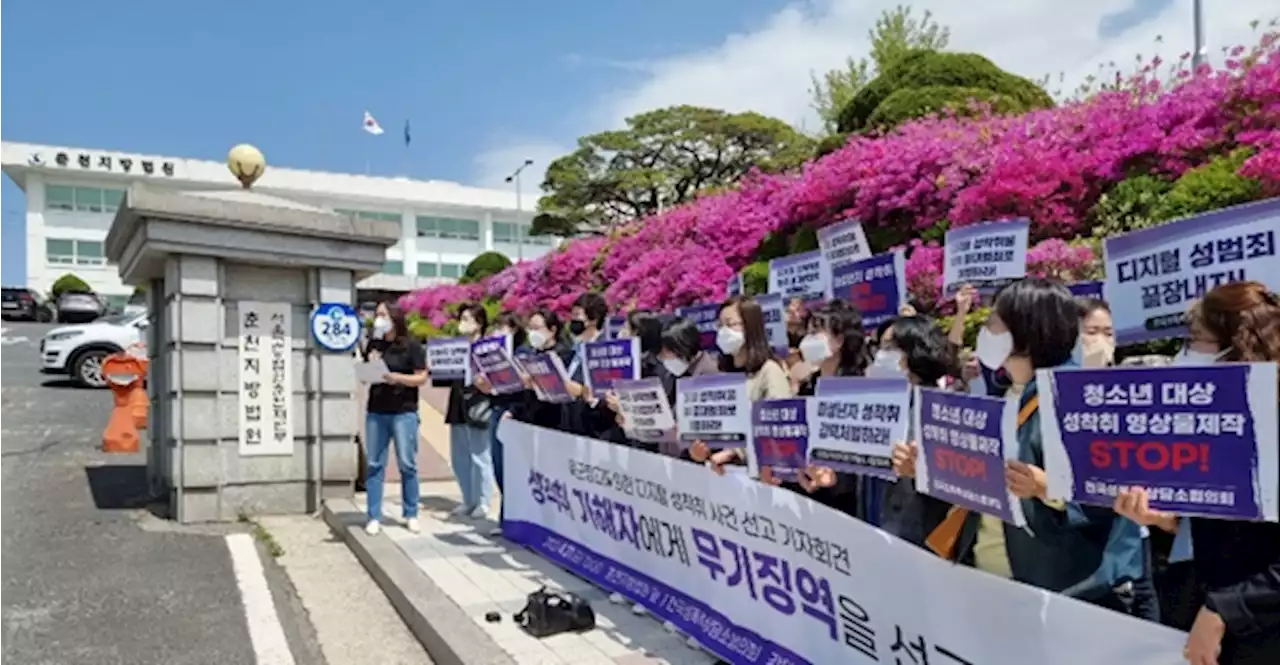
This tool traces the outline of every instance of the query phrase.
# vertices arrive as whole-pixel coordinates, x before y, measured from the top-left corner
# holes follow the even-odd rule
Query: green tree
[[[60,295],[66,292],[87,292],[91,291],[91,287],[81,278],[73,273],[66,273],[58,278],[53,284],[50,289],[50,299],[56,302]]]
[[[912,50],[943,50],[949,43],[949,29],[936,23],[928,9],[918,19],[910,6],[900,5],[882,13],[868,34],[871,45],[870,55],[858,59],[848,58],[844,67],[831,70],[820,76],[811,73],[812,85],[810,91],[813,107],[821,119],[828,135],[837,131],[840,112],[852,99],[877,73],[885,70]]]
[[[490,276],[501,272],[511,265],[511,261],[506,255],[496,251],[487,251],[476,256],[466,267],[459,283],[470,283],[482,280]]]
[[[740,113],[690,106],[676,106],[642,113],[626,120],[626,128],[580,137],[577,150],[550,163],[531,231],[535,235],[569,236],[584,233],[607,233],[623,223],[684,203],[705,192],[730,186],[753,168],[776,172],[797,167],[812,155],[813,141],[782,121],[751,112]]]

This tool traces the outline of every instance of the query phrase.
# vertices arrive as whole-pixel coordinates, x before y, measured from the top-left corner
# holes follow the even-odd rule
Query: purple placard
[[[1070,498],[1083,503],[1111,506],[1119,490],[1132,486],[1148,487],[1152,508],[1173,512],[1253,520],[1264,519],[1260,504],[1259,446],[1276,447],[1276,440],[1260,441],[1259,430],[1276,431],[1273,423],[1259,427],[1254,414],[1275,420],[1275,390],[1262,397],[1270,402],[1260,406],[1250,390],[1250,373],[1263,370],[1260,366],[1218,363],[1193,367],[1148,367],[1124,369],[1057,370],[1050,373],[1053,399],[1049,409],[1041,399],[1041,419],[1052,419],[1044,431],[1047,471],[1053,479],[1061,477],[1071,490]],[[1051,450],[1062,450],[1070,469],[1051,466]],[[1267,377],[1274,389],[1276,372],[1271,368]]]
[[[519,360],[535,385],[540,398],[550,403],[566,403],[574,400],[567,387],[567,374],[559,357],[552,353],[539,353],[535,354],[520,355]]]
[[[734,275],[728,282],[726,286],[726,297],[733,297],[742,295],[744,291],[743,279],[740,272]]]
[[[705,351],[716,351],[716,335],[720,303],[704,303],[676,308],[676,315],[691,320],[699,329],[701,348]]]
[[[1023,523],[1020,506],[1008,491],[1005,476],[1005,458],[1003,446],[1002,418],[1005,400],[921,388],[919,392],[917,411],[918,424],[916,429],[920,447],[917,469],[927,494],[967,509],[999,517],[1006,522],[1019,525]],[[924,472],[919,468],[923,461]]]
[[[624,314],[623,316],[611,316],[606,319],[605,334],[606,339],[617,339],[621,331],[627,325],[627,318]]]
[[[1081,298],[1092,298],[1100,300],[1105,300],[1103,293],[1103,281],[1082,281],[1068,284],[1067,287],[1074,297]]]
[[[752,442],[758,468],[770,467],[774,477],[784,481],[797,481],[799,473],[806,465],[809,431],[807,420],[807,400],[802,398],[755,401],[752,407]]]
[[[776,354],[785,357],[789,352],[789,343],[787,331],[785,309],[786,304],[781,294],[774,293],[756,296],[756,301],[762,310],[768,341]]]
[[[596,392],[609,390],[616,380],[634,380],[639,378],[640,371],[639,350],[639,340],[635,338],[590,342],[583,345],[583,353],[586,365],[584,374],[588,388]]]
[[[1147,251],[1150,247],[1199,235],[1207,229],[1222,231],[1238,226],[1251,224],[1257,221],[1280,217],[1280,197],[1231,207],[1178,220],[1117,236],[1109,237],[1104,240],[1104,252],[1108,262],[1127,257],[1133,254]]]
[[[510,340],[505,336],[493,336],[476,340],[471,346],[471,358],[479,372],[484,375],[492,387],[493,394],[511,394],[525,390],[524,382],[513,363],[510,353]]]
[[[861,313],[865,331],[874,331],[884,322],[897,317],[907,295],[904,254],[899,250],[840,265],[833,270],[832,279],[833,296],[851,302]]]

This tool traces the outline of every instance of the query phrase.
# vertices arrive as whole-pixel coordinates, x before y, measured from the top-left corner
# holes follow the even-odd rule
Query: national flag
[[[411,141],[410,122],[406,118],[404,126],[403,140],[406,147],[410,146]]]
[[[366,110],[364,114],[363,125],[363,130],[372,135],[380,135],[384,133],[384,131],[374,117]]]

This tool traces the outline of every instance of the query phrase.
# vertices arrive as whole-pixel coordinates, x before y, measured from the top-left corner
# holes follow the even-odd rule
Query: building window
[[[98,266],[106,264],[102,242],[95,241],[46,238],[46,263],[53,265],[69,265]]]
[[[416,218],[417,231],[418,237],[432,237],[444,239],[480,240],[480,224],[477,220],[422,216]]]
[[[383,273],[393,275],[404,275],[404,266],[402,261],[394,260],[386,260],[382,270]]]
[[[45,189],[45,207],[49,210],[70,211],[86,213],[113,213],[117,211],[125,195],[125,190],[105,188],[77,187],[58,185],[48,185]]]
[[[535,236],[529,234],[530,226],[513,222],[493,221],[494,242],[498,243],[534,245],[552,245],[555,239],[550,236]]]
[[[428,263],[420,261],[417,266],[417,272],[420,277],[439,277],[439,270],[437,264],[433,263]]]
[[[465,265],[457,264],[449,264],[445,263],[440,265],[440,276],[442,277],[458,279],[462,276],[465,269]]]
[[[338,208],[334,208],[334,213],[356,217],[358,219],[399,222],[403,219],[400,214],[391,212],[386,212],[359,210]]]

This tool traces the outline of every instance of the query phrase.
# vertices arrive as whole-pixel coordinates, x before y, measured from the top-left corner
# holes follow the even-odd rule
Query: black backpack
[[[535,638],[542,638],[566,632],[578,632],[593,629],[596,623],[594,611],[587,600],[570,593],[556,593],[543,587],[528,595],[525,607],[514,616],[514,622]]]

